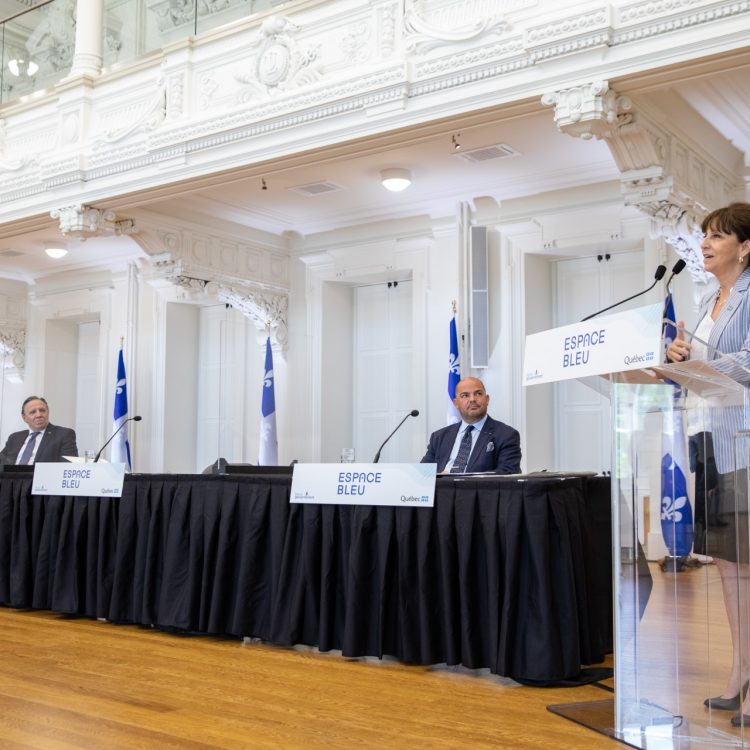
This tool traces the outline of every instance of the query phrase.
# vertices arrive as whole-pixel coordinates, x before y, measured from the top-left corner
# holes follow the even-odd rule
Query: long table
[[[582,664],[598,663],[612,649],[610,490],[607,478],[438,478],[434,509],[289,504],[290,478],[281,476],[137,475],[126,476],[122,499],[31,496],[29,478],[0,475],[0,604],[204,633],[255,637],[279,645],[310,644],[324,651],[340,649],[345,656],[393,656],[407,663],[463,665],[526,681],[556,681],[576,676]]]

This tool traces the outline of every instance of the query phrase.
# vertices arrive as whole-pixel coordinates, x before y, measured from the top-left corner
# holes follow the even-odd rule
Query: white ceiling
[[[278,163],[248,168],[244,172],[177,187],[166,197],[127,197],[114,202],[121,217],[139,209],[207,224],[219,221],[279,234],[290,231],[305,235],[391,218],[414,215],[453,216],[457,203],[488,195],[499,201],[585,184],[614,180],[619,176],[607,146],[600,141],[585,141],[558,133],[551,110],[531,102],[507,111],[482,115],[382,137]],[[26,233],[11,226],[0,227],[0,277],[32,281],[53,273],[103,266],[112,267],[140,253],[130,238],[108,238],[69,242],[69,254],[61,261],[53,261],[44,254],[44,241],[61,237],[52,219],[47,229]],[[687,80],[671,87],[745,155],[745,165],[750,164],[750,67],[740,67]],[[389,193],[379,184],[379,170],[390,167],[411,169],[414,183],[403,193]],[[472,163],[461,157],[476,148],[502,144],[511,147],[518,155]],[[338,189],[315,195],[302,195],[291,188],[320,182],[332,183]],[[462,148],[456,152],[451,139],[454,135]]]

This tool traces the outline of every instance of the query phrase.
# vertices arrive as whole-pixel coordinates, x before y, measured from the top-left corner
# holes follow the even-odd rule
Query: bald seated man
[[[29,429],[16,432],[9,436],[5,446],[0,453],[0,464],[6,465],[64,461],[64,456],[78,456],[75,431],[71,429],[54,425],[49,422],[49,407],[44,397],[30,396],[23,403],[21,413],[23,421],[27,424]]]
[[[458,383],[453,401],[462,418],[461,422],[438,430],[431,435],[423,463],[437,463],[437,473],[453,473],[491,472],[499,474],[520,474],[521,451],[520,446],[520,436],[517,430],[486,415],[490,399],[481,380],[474,378],[465,378]]]

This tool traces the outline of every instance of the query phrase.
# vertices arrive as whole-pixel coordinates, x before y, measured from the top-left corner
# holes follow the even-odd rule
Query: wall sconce
[[[392,192],[399,192],[404,190],[410,186],[411,182],[411,174],[409,170],[400,168],[383,169],[380,174],[383,187]]]
[[[452,137],[452,142],[453,150],[455,151],[460,150],[461,146],[460,141],[459,143],[458,138],[460,134],[454,134]]]

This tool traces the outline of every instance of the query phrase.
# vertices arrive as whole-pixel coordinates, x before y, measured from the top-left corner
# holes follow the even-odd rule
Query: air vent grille
[[[506,158],[520,155],[520,153],[507,144],[496,144],[455,153],[457,157],[467,161],[476,163],[495,159]]]
[[[323,181],[287,188],[292,192],[308,196],[313,196],[337,191],[344,190],[343,186],[327,181]]]

